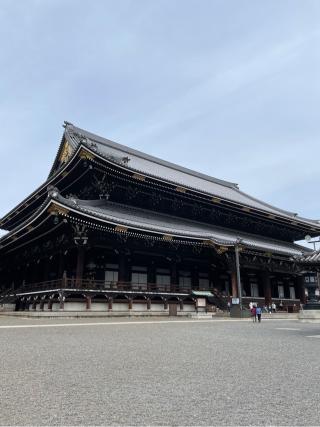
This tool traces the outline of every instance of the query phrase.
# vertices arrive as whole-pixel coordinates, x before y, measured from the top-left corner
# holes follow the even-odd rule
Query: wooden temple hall
[[[0,220],[0,228],[8,231],[0,240],[0,280],[2,309],[29,310],[85,310],[180,315],[203,309],[225,308],[231,297],[238,298],[245,307],[251,300],[263,305],[273,302],[285,306],[298,307],[305,298],[303,275],[305,265],[300,261],[306,257],[307,249],[293,243],[309,235],[314,237],[320,235],[320,223],[270,205],[242,192],[236,184],[211,177],[143,153],[98,136],[65,122],[63,136],[49,176],[44,183]]]

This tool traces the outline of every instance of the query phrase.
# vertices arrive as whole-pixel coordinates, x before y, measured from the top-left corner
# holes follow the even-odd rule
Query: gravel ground
[[[319,378],[320,338],[309,338],[308,335],[320,335],[320,325],[302,324],[297,321],[271,320],[256,324],[247,321],[173,322],[145,322],[108,320],[102,325],[20,328],[1,328],[3,326],[97,323],[102,320],[19,319],[0,317],[0,379],[0,425],[320,425],[319,410],[320,391]]]

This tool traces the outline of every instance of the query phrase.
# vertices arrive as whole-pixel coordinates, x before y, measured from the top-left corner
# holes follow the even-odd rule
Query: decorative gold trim
[[[168,235],[166,234],[162,236],[163,240],[168,241],[172,241],[173,240],[173,236],[172,235]]]
[[[273,219],[275,219],[275,215],[270,214],[266,216],[268,216],[268,218]]]
[[[71,157],[72,149],[70,145],[67,141],[65,141],[60,155],[59,160],[62,163],[66,163],[69,159]]]
[[[69,210],[65,208],[55,204],[54,202],[47,210],[48,213],[52,215],[67,215],[69,212]]]
[[[70,173],[67,171],[65,171],[62,173],[62,177],[64,177],[68,175]]]
[[[242,210],[246,212],[251,212],[251,209],[248,207],[242,207]]]
[[[32,231],[34,227],[30,225],[27,227],[27,231]]]
[[[217,249],[217,253],[220,254],[222,254],[228,251],[228,247],[222,246],[221,246]]]
[[[128,228],[124,226],[119,225],[115,227],[115,231],[117,232],[121,232],[124,233],[128,231]]]
[[[212,200],[212,202],[217,203],[221,203],[221,199],[216,197],[213,197]]]
[[[213,242],[210,240],[204,240],[203,239],[202,244],[208,246],[213,247],[215,246]]]
[[[134,175],[133,173],[133,178],[140,181],[145,181],[146,177],[142,175],[135,173]]]
[[[82,159],[88,160],[92,160],[94,159],[94,155],[83,148],[82,148],[79,153],[79,157]]]
[[[180,186],[177,186],[175,189],[175,191],[182,193],[186,193],[187,190],[184,188]]]

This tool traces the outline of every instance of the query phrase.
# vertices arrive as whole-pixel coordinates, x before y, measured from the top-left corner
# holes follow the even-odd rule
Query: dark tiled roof
[[[104,157],[129,158],[128,168],[140,173],[155,177],[164,181],[187,187],[188,188],[236,203],[264,211],[273,215],[278,215],[286,217],[292,221],[297,220],[303,221],[320,229],[320,222],[303,218],[294,213],[277,208],[255,198],[239,190],[237,184],[232,183],[214,178],[146,154],[93,134],[70,124],[66,130],[68,139],[74,148],[76,145],[76,141],[84,143],[90,147],[93,143],[96,151]]]
[[[314,251],[310,254],[304,254],[300,259],[301,262],[310,263],[319,263],[320,265],[320,251]]]
[[[101,219],[108,223],[124,226],[141,231],[172,235],[177,237],[194,239],[209,240],[218,245],[233,246],[240,240],[241,244],[249,248],[275,253],[292,256],[301,256],[303,252],[300,246],[290,243],[265,238],[258,236],[220,228],[206,224],[145,210],[105,201],[88,201],[73,199],[74,200],[65,199],[59,196],[58,200],[67,205],[89,216]]]

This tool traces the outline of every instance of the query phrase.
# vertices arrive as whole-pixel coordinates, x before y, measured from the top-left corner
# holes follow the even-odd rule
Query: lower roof
[[[73,199],[65,199],[59,195],[59,201],[68,206],[73,210],[81,213],[92,219],[99,219],[108,224],[123,226],[132,229],[180,238],[203,240],[208,240],[218,245],[225,246],[233,246],[240,244],[246,247],[272,253],[276,253],[291,256],[301,256],[306,249],[294,244],[245,233],[229,229],[225,229],[210,225],[143,209],[135,208],[102,200],[97,200],[93,201]]]
[[[304,254],[304,256],[300,259],[299,260],[300,262],[320,264],[320,250],[316,251],[314,251],[310,254]]]

